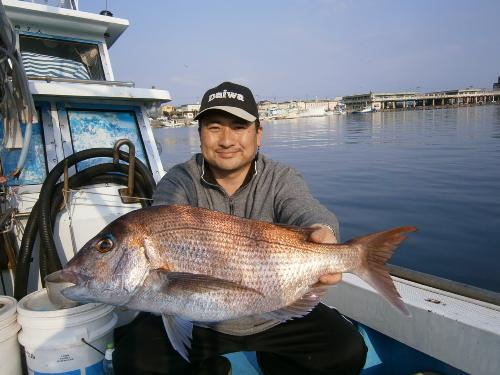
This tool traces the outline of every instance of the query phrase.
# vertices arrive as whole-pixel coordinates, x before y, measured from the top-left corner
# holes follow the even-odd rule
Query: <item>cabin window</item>
[[[27,159],[19,179],[15,179],[9,178],[7,184],[11,186],[16,185],[33,185],[42,184],[46,177],[47,171],[42,123],[40,122],[33,123],[31,141]],[[4,175],[8,175],[16,170],[17,164],[21,153],[21,149],[6,149],[2,143],[0,143],[0,158],[2,170]],[[4,139],[4,126],[0,119],[0,139]],[[21,129],[24,135],[26,127],[25,124],[21,124]],[[37,117],[41,119],[40,110]]]
[[[58,78],[64,78],[86,80],[105,80],[98,45],[96,44],[30,36],[31,35],[19,35],[20,49],[25,70],[28,77],[33,76],[48,76]]]
[[[129,139],[135,146],[135,156],[147,165],[148,163],[140,134],[136,117],[134,111],[83,110],[67,109],[68,119],[73,147],[74,152],[92,148],[112,148],[115,142],[120,139]],[[77,169],[81,170],[97,164],[111,162],[111,158],[96,158],[77,163]],[[128,147],[124,146],[121,150],[128,152]]]

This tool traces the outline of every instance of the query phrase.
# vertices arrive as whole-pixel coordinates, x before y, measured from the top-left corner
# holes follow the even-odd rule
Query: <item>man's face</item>
[[[221,111],[214,111],[206,114],[201,120],[200,136],[201,144],[201,150],[205,160],[207,161],[214,173],[220,172],[224,173],[231,172],[236,172],[247,173],[248,169],[256,154],[257,150],[261,143],[262,129],[256,126],[255,122],[249,122],[225,112]]]

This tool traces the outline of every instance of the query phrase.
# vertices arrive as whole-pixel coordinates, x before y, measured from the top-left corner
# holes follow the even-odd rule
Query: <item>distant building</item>
[[[370,108],[377,111],[385,109],[383,103],[389,98],[393,98],[397,97],[400,100],[410,100],[414,98],[417,94],[416,92],[408,92],[386,93],[380,93],[368,92],[370,93],[352,95],[343,97],[343,101],[346,106],[346,110],[349,112],[358,111],[365,109]]]
[[[498,80],[496,83],[493,83],[493,90],[500,90],[500,77],[499,75]]]
[[[480,94],[484,92],[486,90],[482,89],[469,87],[470,88],[460,89],[455,89],[440,91],[426,93],[425,95],[435,95],[433,96],[440,95],[445,95],[474,94]]]
[[[492,102],[496,102],[500,96],[499,91],[487,91],[483,89],[470,88],[464,89],[457,89],[425,93],[411,92],[379,93],[373,93],[373,92],[348,96],[343,97],[347,112],[353,112],[364,111],[362,112],[393,110],[419,109],[432,108],[438,106],[456,106],[474,104],[482,104]]]
[[[162,114],[165,116],[169,116],[171,113],[175,111],[175,107],[172,105],[170,105],[166,104],[161,107]]]
[[[192,120],[198,113],[200,109],[200,104],[186,104],[180,106],[176,108],[175,113],[179,116],[185,119]]]

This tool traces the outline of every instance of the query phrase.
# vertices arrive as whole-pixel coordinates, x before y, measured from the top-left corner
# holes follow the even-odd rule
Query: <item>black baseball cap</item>
[[[217,86],[206,91],[202,99],[199,112],[193,120],[199,120],[206,111],[215,109],[224,111],[243,119],[252,122],[258,119],[258,108],[253,95],[249,88],[232,82],[223,82]]]

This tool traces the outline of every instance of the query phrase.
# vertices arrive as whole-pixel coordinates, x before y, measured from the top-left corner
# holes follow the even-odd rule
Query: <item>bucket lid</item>
[[[17,302],[14,298],[7,296],[0,296],[0,329],[11,324],[12,322],[16,320],[16,308]]]
[[[57,326],[69,326],[82,324],[86,321],[91,321],[105,315],[109,314],[114,310],[114,306],[98,303],[89,303],[70,308],[63,309],[59,309],[52,304],[48,297],[46,288],[29,294],[22,298],[17,305],[18,321],[22,326],[36,326],[40,325],[47,326],[54,324]],[[50,323],[51,319],[54,322]]]
[[[0,343],[1,343],[9,339],[13,336],[17,334],[21,327],[17,322],[17,318],[16,309],[17,302],[14,298],[7,296],[0,296]]]

